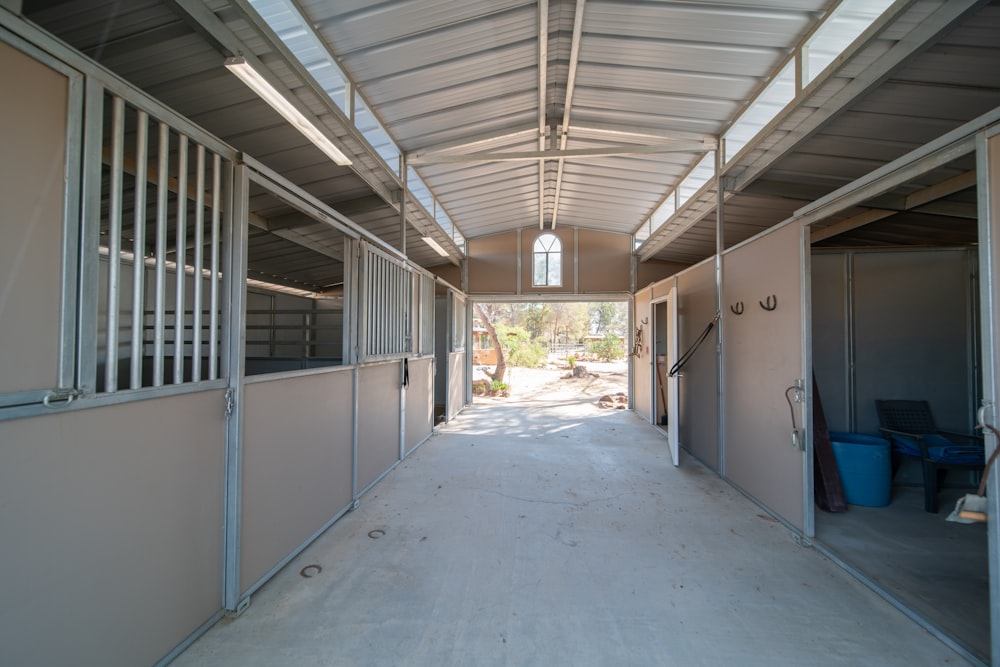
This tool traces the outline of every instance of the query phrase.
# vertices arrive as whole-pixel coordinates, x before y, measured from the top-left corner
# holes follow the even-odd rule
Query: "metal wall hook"
[[[742,301],[740,301],[735,304],[730,306],[730,310],[736,315],[741,315],[744,311],[744,305]]]
[[[759,302],[761,308],[767,311],[774,311],[777,306],[777,300],[776,295],[771,295],[766,298],[766,303],[762,301]]]

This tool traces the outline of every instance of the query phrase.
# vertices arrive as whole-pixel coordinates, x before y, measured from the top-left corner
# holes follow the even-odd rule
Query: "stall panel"
[[[357,490],[361,493],[399,460],[401,375],[399,362],[381,364],[361,366],[358,370],[359,378],[358,401]]]
[[[634,411],[648,421],[652,418],[650,414],[651,400],[651,383],[652,379],[650,361],[649,343],[653,333],[650,325],[651,317],[650,296],[652,291],[645,289],[636,294],[634,298],[634,325],[632,345],[633,351],[639,354],[630,357],[632,368],[632,403]]]
[[[3,574],[0,582],[0,665],[152,665],[221,610],[222,521],[224,444],[223,393],[220,389],[24,419],[0,422],[0,527]]]
[[[405,435],[404,444],[406,454],[422,442],[432,433],[433,425],[434,402],[433,397],[433,382],[434,362],[433,358],[409,359],[409,380],[405,395]]]
[[[246,591],[352,502],[353,454],[353,373],[346,369],[275,380],[247,383],[244,394],[244,423],[240,585],[241,591]]]
[[[718,470],[718,385],[717,326],[712,330],[679,374],[680,419],[679,423],[680,441],[693,455],[714,470]],[[678,289],[679,347],[682,353],[695,344],[716,315],[716,280],[715,263],[711,260],[677,276]]]
[[[64,202],[66,170],[66,138],[69,91],[68,78],[9,46],[0,42],[0,87],[4,92],[4,100],[0,107],[0,144],[5,155],[18,157],[0,162],[0,198],[3,213],[0,220],[3,241],[0,245],[0,349],[0,393],[47,389],[59,386],[60,316],[62,299]]]
[[[450,367],[448,377],[448,390],[449,394],[448,407],[449,412],[448,417],[449,420],[457,415],[464,408],[465,402],[466,364],[465,362],[466,356],[464,352],[454,352],[449,355],[449,363]]]
[[[972,332],[975,320],[971,304],[972,282],[969,250],[857,253],[854,258],[855,348],[857,431],[877,434],[879,425],[874,405],[876,399],[913,399],[929,401],[936,424],[941,429],[970,433],[976,409],[973,388],[976,384]]]
[[[724,472],[730,480],[798,529],[805,530],[804,474],[804,456],[801,433],[793,440],[793,428],[802,426],[801,403],[793,403],[791,411],[787,400],[795,395],[785,392],[803,379],[802,270],[802,232],[798,225],[788,225],[724,254],[723,300],[725,373],[725,408]]]
[[[851,369],[849,357],[850,344],[849,319],[848,268],[849,256],[845,253],[819,253],[812,256],[811,264],[812,278],[812,323],[813,369],[825,418],[830,431],[854,431],[851,420],[850,403],[850,377]]]

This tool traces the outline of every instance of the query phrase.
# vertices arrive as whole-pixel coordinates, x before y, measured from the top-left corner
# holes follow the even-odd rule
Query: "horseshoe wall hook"
[[[730,310],[736,315],[741,315],[744,311],[744,305],[742,301],[740,301],[735,304],[730,306]]]
[[[763,301],[758,302],[763,310],[767,311],[774,311],[777,306],[777,300],[776,295],[771,295],[766,298],[766,303]]]

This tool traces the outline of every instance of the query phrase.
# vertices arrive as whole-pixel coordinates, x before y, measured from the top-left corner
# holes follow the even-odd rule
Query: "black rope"
[[[719,319],[718,312],[711,322],[707,326],[696,341],[678,360],[668,371],[668,377],[673,377],[679,373],[682,369],[690,360],[698,349],[706,339]]]

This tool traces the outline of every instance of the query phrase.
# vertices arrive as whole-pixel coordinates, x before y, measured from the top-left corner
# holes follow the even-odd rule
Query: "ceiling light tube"
[[[305,117],[301,112],[242,57],[226,58],[225,66],[310,141],[337,164],[343,166],[350,166],[352,162],[323,132]]]
[[[444,257],[448,257],[449,253],[434,239],[428,236],[421,236],[422,240],[428,245],[432,248],[440,255]]]

